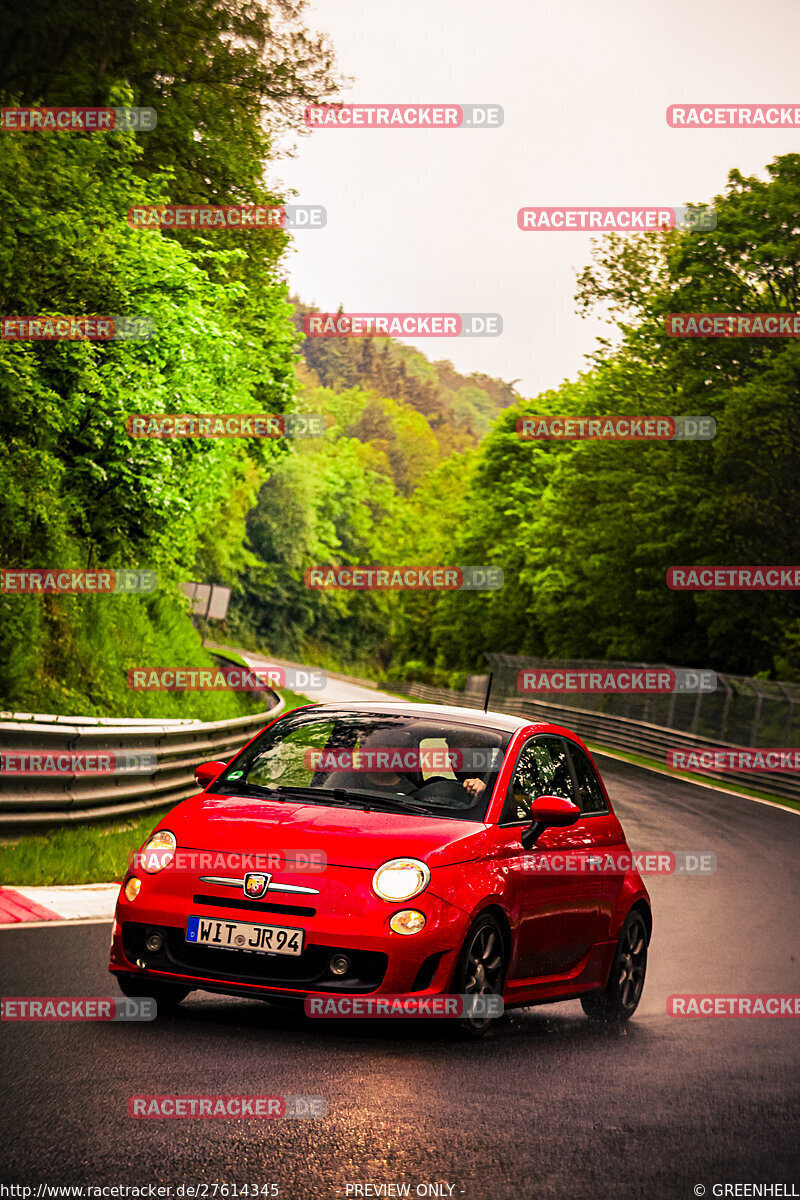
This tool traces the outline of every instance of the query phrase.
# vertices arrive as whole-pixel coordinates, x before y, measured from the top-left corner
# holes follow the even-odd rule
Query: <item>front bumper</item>
[[[406,903],[388,903],[375,896],[370,885],[373,871],[329,866],[324,874],[287,875],[285,881],[317,888],[318,895],[268,894],[263,901],[246,900],[242,892],[167,870],[153,876],[142,876],[142,889],[135,902],[128,901],[121,890],[115,916],[109,970],[115,973],[141,974],[158,981],[233,994],[293,997],[338,994],[408,994],[433,995],[446,993],[469,923],[468,914],[427,890]],[[239,921],[302,928],[305,936],[303,953],[298,957],[242,951],[186,942],[184,933],[189,915],[220,921]],[[392,915],[407,907],[424,912],[427,924],[418,934],[399,935],[388,927]],[[335,976],[329,967],[332,955],[346,955],[351,965],[345,976]],[[162,948],[149,952],[144,941],[155,931],[162,935]]]

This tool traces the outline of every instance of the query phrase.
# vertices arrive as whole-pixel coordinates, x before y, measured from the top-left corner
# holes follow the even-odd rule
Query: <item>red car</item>
[[[502,997],[505,1008],[578,998],[589,1017],[617,1021],[631,1017],[641,997],[652,925],[650,902],[597,769],[580,738],[565,728],[492,712],[401,703],[372,706],[321,704],[293,710],[266,727],[229,762],[199,766],[195,779],[206,790],[180,803],[158,824],[123,881],[115,913],[110,966],[126,996],[156,996],[160,1009],[173,1007],[196,988],[284,1003],[309,997],[481,995]],[[460,1022],[465,1032],[481,1035],[492,1021],[475,1015]]]

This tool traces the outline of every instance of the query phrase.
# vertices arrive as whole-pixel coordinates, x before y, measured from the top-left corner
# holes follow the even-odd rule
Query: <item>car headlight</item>
[[[177,842],[174,834],[167,830],[159,830],[152,834],[144,844],[138,856],[137,866],[147,873],[155,873],[162,870],[172,862],[176,851]]]
[[[398,859],[391,860],[384,864],[375,872],[372,882],[373,889],[378,896],[389,902],[405,901],[417,895],[426,888],[430,880],[430,871],[424,863],[414,859]]]

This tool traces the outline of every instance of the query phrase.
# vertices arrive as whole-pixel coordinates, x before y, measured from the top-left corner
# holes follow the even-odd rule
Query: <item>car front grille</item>
[[[312,917],[316,915],[316,909],[311,907],[232,898],[200,894],[194,894],[193,899],[194,903],[211,907],[232,908],[264,913],[276,913],[280,914]]]

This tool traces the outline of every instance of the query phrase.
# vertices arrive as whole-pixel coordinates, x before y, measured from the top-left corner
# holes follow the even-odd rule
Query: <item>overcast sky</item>
[[[448,358],[464,373],[479,371],[518,382],[519,391],[530,396],[577,374],[604,327],[599,320],[579,318],[573,301],[576,272],[590,260],[590,233],[519,231],[515,220],[519,207],[535,205],[670,205],[704,202],[723,190],[730,167],[758,175],[775,155],[800,150],[800,130],[670,129],[664,113],[670,102],[800,103],[799,0],[673,0],[667,5],[638,0],[408,0],[401,5],[381,0],[314,0],[308,10],[309,26],[328,33],[336,49],[339,70],[355,81],[340,97],[347,103],[394,102],[499,103],[506,113],[503,128],[491,130],[323,129],[298,140],[296,157],[277,163],[277,178],[297,192],[297,203],[322,203],[329,213],[326,229],[297,233],[287,266],[291,285],[303,300],[327,310],[370,312],[500,312],[505,328],[500,338],[419,339],[415,344],[432,359]]]

